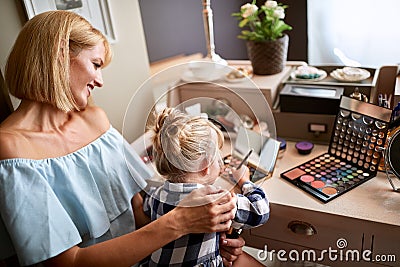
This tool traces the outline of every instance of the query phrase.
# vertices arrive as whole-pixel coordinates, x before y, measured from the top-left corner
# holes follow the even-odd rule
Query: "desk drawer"
[[[384,224],[348,217],[319,212],[275,204],[271,204],[271,216],[267,223],[259,227],[244,232],[243,235],[247,245],[270,251],[273,250],[277,251],[284,250],[287,258],[292,250],[296,250],[301,256],[303,251],[315,251],[317,262],[335,266],[400,266],[400,250],[397,245],[400,238],[400,232],[398,226]],[[366,250],[372,251],[372,254],[365,256],[373,261],[370,262],[363,261],[362,254]],[[329,250],[335,250],[333,255],[337,255],[337,259],[332,261],[328,254]],[[360,261],[356,261],[358,253]],[[386,261],[378,261],[378,259],[386,259]],[[318,260],[319,256],[323,260]],[[326,254],[322,255],[323,250]],[[343,258],[340,261],[341,254]]]
[[[343,242],[347,244],[345,249],[356,249],[360,251],[362,249],[363,235],[362,225],[357,224],[357,220],[341,216],[284,206],[271,204],[271,215],[269,220],[265,225],[250,230],[250,235],[265,238],[276,240],[287,243],[319,250],[328,250],[329,248],[337,250],[342,248],[340,243],[338,248],[337,242]]]
[[[342,267],[383,267],[382,263],[374,262],[359,261],[331,260],[327,254],[324,254],[324,258],[320,257],[322,252],[319,250],[315,250],[316,254],[316,260],[313,260],[312,256],[309,252],[310,248],[298,246],[297,245],[266,238],[262,238],[255,236],[249,236],[249,231],[245,230],[242,234],[246,241],[246,245],[257,249],[251,254],[259,260],[266,263],[270,266],[269,262],[282,262],[282,265],[272,265],[275,266],[308,266],[315,267],[319,266]],[[307,251],[307,253],[302,256],[303,251]],[[293,253],[291,251],[299,252],[299,254]],[[317,264],[311,264],[308,262],[314,262]],[[280,251],[284,250],[284,254]]]

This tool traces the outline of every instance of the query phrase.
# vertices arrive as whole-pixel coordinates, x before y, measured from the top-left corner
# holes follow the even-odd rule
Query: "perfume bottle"
[[[359,92],[359,88],[357,86],[354,90],[354,92],[350,94],[350,97],[356,99],[360,101],[367,102],[368,102],[368,99],[366,95]]]

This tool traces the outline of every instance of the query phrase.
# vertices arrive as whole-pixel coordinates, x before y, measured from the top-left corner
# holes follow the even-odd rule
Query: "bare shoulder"
[[[110,122],[107,115],[103,109],[97,106],[91,105],[86,108],[83,112],[80,112],[82,118],[89,126],[104,132],[108,130],[110,126]]]
[[[20,154],[20,150],[22,149],[26,150],[30,149],[30,145],[26,138],[20,133],[17,131],[7,129],[3,127],[0,127],[0,160],[13,158],[17,158]]]

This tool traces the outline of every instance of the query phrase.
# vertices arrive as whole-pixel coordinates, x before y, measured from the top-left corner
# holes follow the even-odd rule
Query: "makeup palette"
[[[285,172],[281,173],[281,177],[295,185],[325,203],[345,193],[377,175],[378,167],[382,154],[381,150],[384,146],[391,114],[391,110],[344,96],[342,96],[338,113],[336,117],[330,142],[329,147],[327,152],[308,161]]]
[[[224,167],[221,171],[221,172],[220,176],[225,179],[229,180],[231,179],[230,177],[229,170],[234,167],[236,168],[240,163],[242,160],[238,158],[231,155],[228,155],[223,158]],[[255,181],[259,180],[268,176],[269,175],[261,171],[254,166],[248,163],[246,164],[249,169],[251,181]],[[231,182],[235,183],[237,182],[233,181]]]

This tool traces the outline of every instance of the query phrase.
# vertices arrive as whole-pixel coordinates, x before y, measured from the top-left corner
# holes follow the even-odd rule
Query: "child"
[[[177,206],[182,199],[194,189],[208,185],[212,185],[219,176],[223,163],[220,154],[224,139],[222,132],[209,120],[199,117],[193,117],[171,108],[167,108],[157,115],[152,129],[153,133],[153,154],[154,162],[158,172],[166,179],[164,185],[158,188],[152,188],[144,200],[143,205],[144,212],[153,220],[165,214]],[[219,253],[219,233],[205,233],[203,234],[190,234],[172,242],[153,253],[150,258],[149,266],[223,266],[221,257]],[[266,222],[269,217],[269,204],[264,192],[249,180],[249,170],[245,166],[237,170],[232,170],[233,177],[238,181],[238,185],[242,190],[242,194],[237,194],[237,211],[232,226],[237,229],[241,228],[245,229],[258,226]]]

